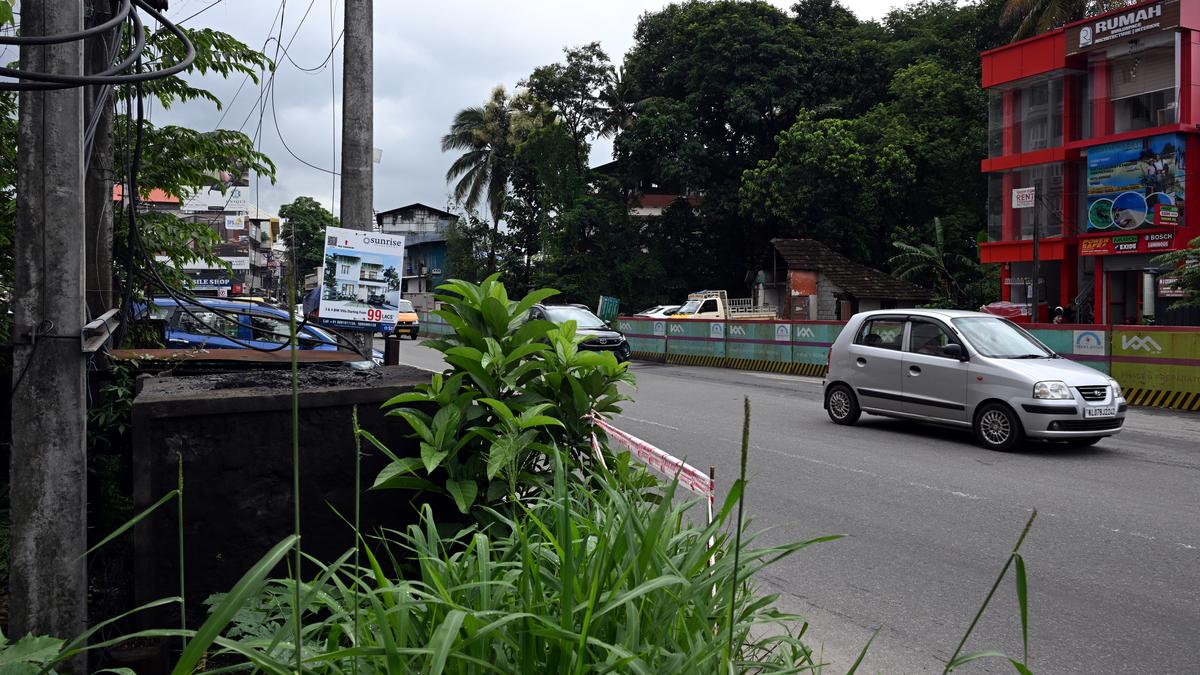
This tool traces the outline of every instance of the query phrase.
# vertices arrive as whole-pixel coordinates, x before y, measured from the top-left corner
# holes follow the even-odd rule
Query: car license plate
[[[1085,408],[1084,413],[1084,418],[1099,418],[1114,417],[1116,414],[1116,406],[1107,406],[1105,407],[1101,407]]]

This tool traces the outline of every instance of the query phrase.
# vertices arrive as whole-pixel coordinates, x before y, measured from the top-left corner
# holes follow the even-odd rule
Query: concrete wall
[[[817,301],[817,313],[815,319],[822,321],[831,321],[837,319],[838,303],[837,295],[843,293],[842,289],[832,282],[825,274],[821,274],[818,286]]]
[[[176,487],[182,460],[186,591],[190,627],[197,628],[207,612],[202,602],[213,593],[225,592],[269,549],[293,531],[290,374],[285,371],[248,371],[227,374],[147,379],[133,406],[135,509],[141,511]],[[400,457],[419,454],[401,419],[384,416],[378,406],[389,398],[430,379],[427,371],[402,366],[357,373],[347,368],[302,370],[300,405],[301,525],[303,549],[328,562],[353,546],[354,533],[340,515],[353,519],[355,490],[351,408],[357,404],[360,423]],[[138,603],[178,594],[177,505],[172,501],[134,527],[136,597]],[[411,491],[362,492],[364,534],[382,526],[401,529],[414,520]],[[361,479],[368,488],[388,460],[367,443],[363,443]],[[141,617],[144,626],[163,626],[178,623],[178,609],[171,608]],[[434,510],[454,507],[442,502]]]

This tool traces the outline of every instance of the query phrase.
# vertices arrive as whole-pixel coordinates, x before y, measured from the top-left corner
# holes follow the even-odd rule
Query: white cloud
[[[374,204],[380,210],[418,201],[444,207],[447,191],[444,175],[453,158],[440,152],[440,139],[454,114],[464,107],[482,103],[497,83],[511,88],[538,66],[560,60],[563,47],[598,41],[616,63],[631,46],[638,16],[669,4],[664,0],[447,0],[421,3],[376,0],[374,14],[374,80],[375,146],[384,150],[382,163],[375,166]],[[335,168],[334,115],[341,115],[341,47],[331,58],[337,76],[332,93],[329,67],[314,73],[298,71],[284,56],[276,78],[275,107],[280,131],[295,155],[319,167]],[[268,102],[261,129],[262,148],[278,165],[276,185],[263,181],[257,199],[262,208],[271,211],[301,195],[312,196],[330,208],[334,187],[329,174],[308,167],[291,157],[280,142]],[[285,7],[283,36],[286,44],[311,2],[311,8],[288,53],[303,67],[317,66],[330,50],[331,7],[335,36],[342,28],[342,3],[335,0],[290,0]],[[270,0],[225,0],[188,24],[226,31],[254,48],[261,48],[280,4]],[[259,123],[259,86],[248,81],[234,100],[242,77],[226,80],[209,76],[201,81],[229,106],[221,127],[243,130],[254,137]],[[190,103],[154,112],[154,122],[182,124],[202,129],[214,128],[222,114],[206,104]],[[850,0],[843,3],[863,19],[882,17],[896,3],[874,0]],[[213,0],[183,0],[173,4],[169,17],[178,19],[195,13]],[[612,144],[602,140],[591,153],[594,161],[606,160]],[[772,4],[786,9],[793,1],[772,0]],[[340,116],[335,129],[340,143]],[[273,42],[266,53],[274,55]]]

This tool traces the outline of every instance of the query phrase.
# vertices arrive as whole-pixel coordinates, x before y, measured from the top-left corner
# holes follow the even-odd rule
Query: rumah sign
[[[1066,54],[1071,55],[1106,48],[1143,33],[1164,31],[1178,27],[1180,19],[1180,9],[1179,0],[1162,0],[1158,2],[1139,5],[1130,8],[1126,11],[1097,17],[1067,29],[1065,39]]]

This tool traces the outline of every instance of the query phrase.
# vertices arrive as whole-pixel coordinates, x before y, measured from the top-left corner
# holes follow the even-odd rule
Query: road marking
[[[617,417],[639,423],[647,424],[664,428],[674,431],[681,431],[680,428],[644,419],[637,418],[622,414],[616,416]]]

